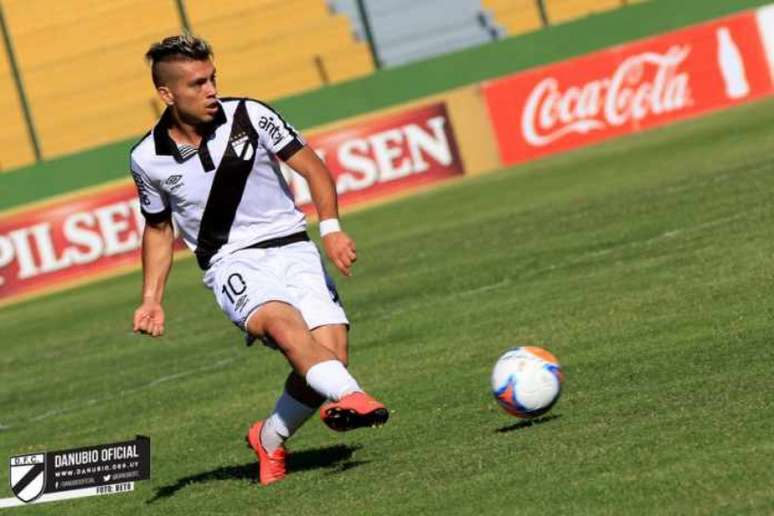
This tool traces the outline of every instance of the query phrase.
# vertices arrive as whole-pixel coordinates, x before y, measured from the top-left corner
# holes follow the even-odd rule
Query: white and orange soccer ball
[[[525,346],[509,350],[498,359],[491,374],[492,393],[501,407],[510,414],[525,419],[537,417],[548,412],[560,396],[563,377],[558,360],[553,354],[539,347]]]

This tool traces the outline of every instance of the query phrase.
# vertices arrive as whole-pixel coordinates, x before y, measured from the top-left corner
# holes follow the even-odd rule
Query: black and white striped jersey
[[[305,229],[305,217],[295,206],[292,194],[280,170],[278,159],[286,160],[303,147],[304,142],[291,125],[269,106],[258,101],[241,98],[221,98],[217,116],[208,126],[198,149],[190,146],[179,147],[170,137],[168,131],[172,113],[166,111],[154,127],[130,152],[131,172],[137,187],[142,213],[148,221],[155,222],[172,218],[187,246],[195,252],[200,266],[205,269],[224,255],[259,242],[300,232]]]

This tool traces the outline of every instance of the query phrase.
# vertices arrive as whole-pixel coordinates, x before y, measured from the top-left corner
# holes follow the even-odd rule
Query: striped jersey
[[[131,173],[137,187],[141,210],[147,221],[154,223],[171,218],[187,246],[196,254],[200,267],[206,269],[225,255],[259,242],[300,232],[305,229],[305,217],[295,206],[292,194],[280,170],[278,159],[287,160],[304,146],[304,141],[291,125],[269,106],[258,101],[242,98],[220,98],[217,116],[206,126],[199,148],[188,145],[178,146],[168,134],[172,113],[167,109],[154,127],[130,152]]]

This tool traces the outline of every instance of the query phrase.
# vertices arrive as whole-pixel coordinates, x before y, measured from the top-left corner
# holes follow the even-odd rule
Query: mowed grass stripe
[[[769,513],[774,510],[771,426],[772,299],[772,167],[774,103],[766,102],[459,183],[346,217],[346,226],[357,240],[360,256],[354,279],[338,281],[352,321],[352,368],[366,387],[383,397],[393,410],[391,422],[383,429],[338,436],[312,420],[293,441],[295,474],[266,490],[253,485],[254,461],[240,439],[250,421],[268,413],[286,372],[282,357],[263,348],[244,349],[238,332],[217,309],[191,260],[180,262],[174,269],[167,298],[168,336],[154,341],[129,334],[129,322],[139,287],[138,273],[1,310],[3,388],[0,392],[1,456],[125,439],[141,432],[153,438],[153,478],[132,494],[22,508],[34,514],[231,513],[264,514],[401,514],[662,513]],[[514,344],[545,345],[558,355],[568,375],[562,400],[544,422],[525,427],[499,410],[488,391],[488,373],[498,354]],[[7,484],[7,470],[0,468],[0,484]]]

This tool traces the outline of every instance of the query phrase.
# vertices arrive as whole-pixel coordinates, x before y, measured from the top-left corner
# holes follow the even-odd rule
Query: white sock
[[[340,361],[336,360],[328,360],[316,364],[309,369],[306,374],[306,381],[309,386],[321,395],[336,402],[344,396],[353,392],[363,391],[355,380]]]
[[[266,419],[262,427],[260,438],[261,443],[267,452],[271,453],[279,447],[291,436],[297,431],[310,416],[316,412],[316,408],[308,406],[300,402],[291,396],[287,391],[284,391],[277,401],[273,412],[270,417]]]

